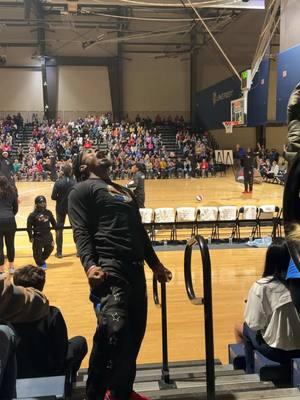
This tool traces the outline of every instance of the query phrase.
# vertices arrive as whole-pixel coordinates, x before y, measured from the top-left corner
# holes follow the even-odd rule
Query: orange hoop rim
[[[238,126],[241,124],[237,121],[223,121],[223,125],[225,128],[226,133],[230,133],[230,135],[233,131],[233,127]]]
[[[224,127],[231,126],[237,126],[241,124],[237,121],[224,121],[222,122],[224,126]]]

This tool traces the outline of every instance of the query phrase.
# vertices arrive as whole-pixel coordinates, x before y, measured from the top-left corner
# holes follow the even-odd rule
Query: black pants
[[[292,358],[300,358],[300,350],[285,351],[281,349],[270,347],[257,332],[251,330],[245,322],[244,324],[243,331],[245,351],[246,365],[246,373],[254,373],[254,350],[256,350],[269,359],[273,361],[278,363],[285,364],[289,363]]]
[[[32,247],[33,251],[33,255],[35,262],[37,266],[42,266],[48,258],[52,252],[54,248],[53,243],[53,239],[52,235],[46,238],[34,238]]]
[[[82,361],[86,355],[88,350],[87,343],[86,339],[81,336],[77,336],[70,339],[69,339],[68,343],[67,364],[67,369],[70,373],[72,378],[72,381],[75,382],[77,373],[80,368]]]
[[[6,245],[7,253],[7,257],[9,262],[13,262],[15,257],[15,250],[14,243],[15,233],[15,229],[13,230],[9,230],[1,231],[0,229],[0,265],[4,265],[4,240]]]
[[[129,400],[135,378],[136,370],[136,360],[145,331],[147,315],[147,304],[146,285],[143,267],[140,267],[133,282],[129,283],[113,277],[109,277],[107,281],[102,285],[100,291],[96,294],[101,300],[99,305],[100,309],[98,316],[98,325],[93,340],[93,346],[90,358],[88,373],[87,388],[87,400],[94,400],[103,398],[107,389],[110,389],[114,397],[118,400]]]
[[[57,254],[62,254],[63,236],[63,230],[61,229],[57,230],[56,231],[56,244]],[[62,227],[64,226],[67,213],[67,211],[59,211],[61,212],[56,211],[56,217],[57,225]]]
[[[244,168],[244,183],[245,191],[248,191],[248,187],[250,191],[252,191],[253,185],[253,169],[248,169]]]

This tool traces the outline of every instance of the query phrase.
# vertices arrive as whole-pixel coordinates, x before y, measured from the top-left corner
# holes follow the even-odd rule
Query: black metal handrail
[[[215,378],[214,355],[213,321],[212,296],[211,271],[211,265],[208,247],[205,239],[201,236],[196,236],[188,242],[185,249],[184,262],[184,266],[185,284],[188,297],[194,305],[200,305],[204,304],[205,334],[206,366],[207,400],[215,400]],[[201,255],[202,263],[203,285],[203,297],[197,297],[194,290],[192,277],[191,266],[192,250],[195,245],[198,245]]]
[[[158,284],[157,280],[153,274],[153,297],[155,305],[161,308],[161,313],[162,335],[162,373],[161,380],[162,388],[166,388],[173,387],[174,385],[170,378],[168,362],[168,342],[167,319],[167,311],[166,288],[166,283],[161,283],[161,297],[159,300],[158,288]]]

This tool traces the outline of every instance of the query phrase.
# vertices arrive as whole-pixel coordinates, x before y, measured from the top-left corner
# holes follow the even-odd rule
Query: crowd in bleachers
[[[124,121],[117,123],[111,121],[111,114],[98,117],[91,116],[66,123],[60,120],[50,123],[43,122],[39,124],[34,120],[28,152],[20,143],[16,148],[14,159],[10,158],[12,172],[16,180],[46,180],[50,178],[54,181],[62,164],[69,160],[83,148],[97,147],[105,150],[112,162],[112,169],[111,173],[113,179],[126,179],[131,177],[131,165],[136,162],[143,164],[146,178],[154,179],[199,177],[206,177],[215,173],[213,152],[207,133],[194,133],[184,125],[183,117],[176,117],[173,122],[170,116],[166,121],[157,116],[153,123],[149,117],[142,120],[138,115],[134,122]],[[168,151],[157,128],[161,124],[171,124],[176,130],[176,144],[178,151]],[[1,139],[0,149],[11,153],[13,145],[13,136],[9,131]],[[14,123],[14,129],[18,129],[19,125]],[[11,126],[7,121],[6,126]]]

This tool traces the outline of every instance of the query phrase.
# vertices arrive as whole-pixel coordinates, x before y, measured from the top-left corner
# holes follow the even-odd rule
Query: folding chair
[[[207,231],[207,228],[211,229],[209,237],[212,239],[216,239],[217,237],[217,226],[218,212],[218,208],[216,207],[210,207],[206,206],[204,207],[198,207],[196,225],[196,230],[197,234],[200,229],[206,229]]]
[[[236,206],[220,206],[219,209],[217,224],[217,237],[219,240],[220,236],[220,228],[226,228],[228,231],[228,228],[232,230],[228,238],[230,240],[232,240],[235,235],[236,231],[237,223],[237,216],[238,210]]]
[[[191,229],[190,237],[194,235],[195,234],[196,222],[197,211],[195,207],[180,207],[176,209],[176,215],[175,219],[176,223],[175,225],[176,233],[176,237],[177,235],[178,229],[187,230]]]
[[[142,221],[143,224],[150,238],[150,240],[153,240],[153,219],[154,213],[152,208],[141,208],[139,209]]]
[[[252,205],[246,205],[242,207],[241,207],[238,212],[237,227],[237,238],[240,239],[241,235],[240,228],[250,228],[250,229],[247,233],[247,238],[249,238],[254,239],[256,235],[257,229],[257,222],[258,210],[256,206]]]
[[[261,205],[259,208],[258,212],[257,221],[257,228],[258,236],[261,237],[261,228],[264,227],[272,227],[271,235],[273,239],[274,238],[276,237],[276,223],[278,218],[279,212],[279,207],[274,205]]]
[[[155,240],[156,238],[156,231],[163,231],[170,230],[170,240],[174,240],[176,239],[175,218],[175,209],[173,208],[158,208],[154,210],[154,231],[153,236]]]

